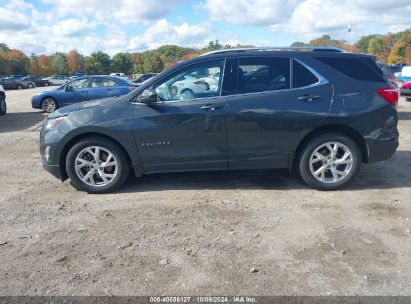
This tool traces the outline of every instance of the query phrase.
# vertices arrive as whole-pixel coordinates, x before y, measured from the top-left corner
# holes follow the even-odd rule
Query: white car
[[[183,78],[176,81],[173,79],[168,82],[166,82],[162,85],[157,88],[156,90],[159,97],[166,100],[170,100],[172,95],[174,99],[186,100],[195,98],[195,94],[202,93],[206,92],[209,88],[209,85],[203,80],[186,74]]]
[[[198,79],[201,80],[207,83],[209,87],[209,90],[207,90],[211,92],[215,92],[218,90],[220,79],[220,72],[215,72],[217,73],[211,74],[207,77],[202,78]]]
[[[6,106],[6,95],[4,89],[2,85],[0,85],[0,116],[6,114],[7,107]]]
[[[69,77],[64,76],[60,75],[55,75],[45,78],[42,79],[44,80],[48,80],[51,84],[52,85],[62,85],[66,83],[66,82],[70,80]]]

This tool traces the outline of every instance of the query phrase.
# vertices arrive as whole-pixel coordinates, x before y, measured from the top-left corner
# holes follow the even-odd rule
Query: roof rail
[[[345,51],[339,48],[333,47],[265,47],[261,48],[257,47],[253,47],[249,48],[238,48],[222,49],[209,52],[201,55],[202,56],[214,54],[226,53],[235,52],[247,52],[252,51],[256,52],[273,51],[286,51],[309,52],[345,52]]]

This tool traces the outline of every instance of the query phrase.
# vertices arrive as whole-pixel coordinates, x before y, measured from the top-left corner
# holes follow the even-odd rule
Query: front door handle
[[[311,102],[311,101],[316,99],[320,99],[320,96],[317,96],[306,94],[304,95],[303,95],[297,98],[298,100],[306,102]]]
[[[214,110],[222,108],[222,106],[215,105],[211,104],[207,104],[203,106],[202,105],[201,110],[206,111],[214,111]]]

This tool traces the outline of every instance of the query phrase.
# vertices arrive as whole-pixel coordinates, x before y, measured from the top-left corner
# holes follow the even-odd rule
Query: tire
[[[28,86],[28,88],[31,88],[29,89],[34,88],[33,84],[29,83]]]
[[[95,193],[95,194],[112,192],[119,188],[126,180],[129,175],[130,169],[130,165],[124,151],[115,143],[105,138],[94,137],[84,139],[76,143],[68,152],[66,160],[66,170],[72,184],[76,189],[90,193]],[[103,167],[104,164],[107,160],[109,153],[113,156],[108,160],[110,164],[116,163],[115,165]],[[99,160],[92,155],[97,153],[97,146],[99,149]],[[76,165],[82,165],[82,167],[76,169]],[[94,164],[93,160],[99,162]],[[76,161],[80,158],[83,161]],[[106,179],[106,181],[103,180],[103,175]]]
[[[44,84],[45,87],[49,86],[49,85],[46,81]]]
[[[51,86],[55,85],[51,82],[48,84]]]
[[[336,133],[326,133],[318,136],[313,139],[304,146],[297,160],[298,167],[300,175],[306,184],[318,190],[332,190],[340,188],[347,185],[353,180],[360,170],[362,160],[360,150],[357,144],[350,138],[342,134]],[[337,147],[337,153],[331,151]]]
[[[4,98],[5,97],[0,97],[0,116],[3,115],[5,115],[7,111],[7,107],[6,102]]]
[[[42,110],[48,113],[50,113],[54,111],[58,108],[58,104],[57,104],[56,100],[50,97],[47,97],[43,99],[41,105]]]
[[[23,86],[22,85],[18,85],[17,88],[18,90],[22,90],[23,88]]]
[[[411,101],[411,98],[406,98],[407,101]]]

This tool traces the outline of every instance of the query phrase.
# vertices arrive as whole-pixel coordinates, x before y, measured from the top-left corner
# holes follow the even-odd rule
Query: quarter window
[[[210,61],[194,64],[188,67],[184,68],[162,80],[154,86],[160,100],[164,101],[189,100],[209,97],[220,96],[222,81],[221,75],[223,74],[224,64],[224,60],[219,60],[217,61]]]
[[[317,83],[319,80],[315,75],[299,62],[295,60],[293,62],[293,88],[298,88],[308,86]]]
[[[290,89],[290,59],[278,57],[260,57],[258,58],[240,58],[237,73],[237,90],[235,90],[234,94],[239,94],[272,91]]]

